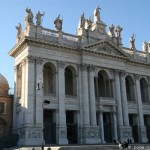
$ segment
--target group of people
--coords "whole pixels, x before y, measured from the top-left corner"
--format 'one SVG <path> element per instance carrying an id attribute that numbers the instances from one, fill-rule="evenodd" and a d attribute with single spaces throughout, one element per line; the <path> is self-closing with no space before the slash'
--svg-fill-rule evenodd
<path id="1" fill-rule="evenodd" d="M 125 141 L 121 143 L 120 141 L 119 144 L 119 148 L 122 149 L 128 148 L 129 144 L 132 144 L 132 140 L 130 139 L 129 138 L 127 142 Z M 116 145 L 118 144 L 116 139 L 114 138 L 113 137 L 112 142 L 115 146 Z"/>

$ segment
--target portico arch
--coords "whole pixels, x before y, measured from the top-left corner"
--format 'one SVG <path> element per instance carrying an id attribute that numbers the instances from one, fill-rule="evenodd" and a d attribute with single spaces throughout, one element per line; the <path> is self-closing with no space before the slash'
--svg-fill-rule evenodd
<path id="1" fill-rule="evenodd" d="M 127 75 L 125 79 L 126 84 L 126 88 L 127 100 L 130 101 L 135 101 L 135 96 L 134 83 L 133 78 L 129 75 Z"/>
<path id="2" fill-rule="evenodd" d="M 46 96 L 52 94 L 56 94 L 56 69 L 54 65 L 52 63 L 48 62 L 44 64 L 43 69 L 43 85 L 44 95 Z"/>
<path id="3" fill-rule="evenodd" d="M 76 73 L 75 69 L 71 66 L 67 66 L 65 69 L 65 92 L 66 96 L 76 96 L 77 94 L 77 88 L 76 90 L 77 86 L 76 83 L 77 85 L 76 78 Z"/>
<path id="4" fill-rule="evenodd" d="M 98 93 L 99 97 L 113 97 L 112 90 L 112 84 L 111 80 L 110 80 L 108 75 L 106 71 L 102 70 L 98 72 Z"/>
<path id="5" fill-rule="evenodd" d="M 149 101 L 148 90 L 148 86 L 147 82 L 143 77 L 142 79 L 141 77 L 140 82 L 141 96 L 142 102 L 148 102 Z"/>

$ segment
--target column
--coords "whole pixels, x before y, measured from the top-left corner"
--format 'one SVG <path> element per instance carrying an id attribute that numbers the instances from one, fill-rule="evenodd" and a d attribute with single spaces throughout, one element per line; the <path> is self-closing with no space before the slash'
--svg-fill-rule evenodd
<path id="1" fill-rule="evenodd" d="M 125 73 L 124 72 L 120 72 L 120 77 L 121 91 L 122 104 L 123 114 L 123 120 L 124 126 L 129 126 L 128 110 L 128 106 L 127 99 L 126 91 L 125 78 Z"/>
<path id="2" fill-rule="evenodd" d="M 115 139 L 118 140 L 117 127 L 116 113 L 116 109 L 114 105 L 113 107 L 113 134 Z"/>
<path id="3" fill-rule="evenodd" d="M 14 96 L 13 109 L 13 133 L 16 133 L 17 131 L 17 103 L 18 105 L 17 98 L 17 94 L 16 96 L 17 88 L 17 68 L 15 65 L 14 70 Z"/>
<path id="4" fill-rule="evenodd" d="M 119 126 L 123 126 L 122 110 L 121 95 L 120 87 L 119 72 L 118 70 L 117 70 L 115 70 L 115 96 L 117 97 L 115 97 L 117 104 L 117 110 L 118 124 Z"/>
<path id="5" fill-rule="evenodd" d="M 59 116 L 58 120 L 59 124 L 59 137 L 58 144 L 68 144 L 67 136 L 66 121 L 65 103 L 65 83 L 64 68 L 64 63 L 62 62 L 58 62 L 58 86 L 59 84 L 58 89 L 58 94 L 59 106 L 58 110 L 59 108 L 59 113 L 58 118 Z"/>
<path id="6" fill-rule="evenodd" d="M 100 129 L 101 139 L 101 143 L 106 143 L 104 137 L 104 131 L 103 118 L 103 113 L 100 109 Z"/>
<path id="7" fill-rule="evenodd" d="M 146 132 L 146 128 L 144 124 L 143 110 L 142 105 L 141 93 L 140 84 L 140 76 L 139 75 L 135 75 L 136 89 L 136 95 L 138 107 L 138 115 L 139 121 L 138 119 L 139 129 L 139 134 L 140 142 L 145 143 L 146 143 L 148 139 L 147 138 Z"/>
<path id="8" fill-rule="evenodd" d="M 91 125 L 93 126 L 97 126 L 96 123 L 96 108 L 95 99 L 95 95 L 94 80 L 94 70 L 95 70 L 93 66 L 90 66 L 89 71 L 89 86 L 90 100 L 90 115 Z"/>
<path id="9" fill-rule="evenodd" d="M 89 92 L 88 87 L 88 78 L 87 69 L 87 65 L 85 64 L 84 63 L 81 67 L 82 71 L 81 75 L 82 85 L 82 97 L 83 105 L 82 103 L 83 109 L 83 126 L 87 127 L 85 126 L 90 126 L 90 122 L 89 111 L 89 97 L 88 90 Z"/>
<path id="10" fill-rule="evenodd" d="M 118 70 L 115 70 L 114 75 L 115 73 L 115 78 L 114 76 L 115 80 L 115 97 L 117 105 L 117 115 L 118 129 L 118 137 L 119 139 L 118 140 L 122 141 L 124 136 L 123 135 L 123 130 L 124 132 L 123 125 L 122 110 L 121 95 L 120 87 L 119 72 Z"/>

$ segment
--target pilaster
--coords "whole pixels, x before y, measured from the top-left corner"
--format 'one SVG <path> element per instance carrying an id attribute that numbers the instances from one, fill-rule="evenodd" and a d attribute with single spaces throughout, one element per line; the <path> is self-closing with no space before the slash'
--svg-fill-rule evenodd
<path id="1" fill-rule="evenodd" d="M 58 89 L 59 96 L 58 94 L 59 104 L 59 121 L 58 119 L 59 124 L 58 127 L 59 125 L 58 137 L 59 135 L 58 144 L 68 144 L 67 135 L 66 119 L 65 104 L 65 84 L 64 69 L 64 63 L 59 61 L 58 64 L 58 81 L 59 87 L 58 85 L 59 91 Z"/>

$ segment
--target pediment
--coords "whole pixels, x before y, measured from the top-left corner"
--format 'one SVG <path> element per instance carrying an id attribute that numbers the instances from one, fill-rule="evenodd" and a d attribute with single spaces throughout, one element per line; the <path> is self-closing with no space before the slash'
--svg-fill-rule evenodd
<path id="1" fill-rule="evenodd" d="M 126 53 L 119 47 L 115 44 L 108 40 L 100 40 L 100 41 L 89 44 L 84 45 L 85 50 L 86 49 L 89 49 L 96 52 L 108 54 L 110 55 L 123 57 L 127 58 L 129 57 L 127 53 Z"/>

